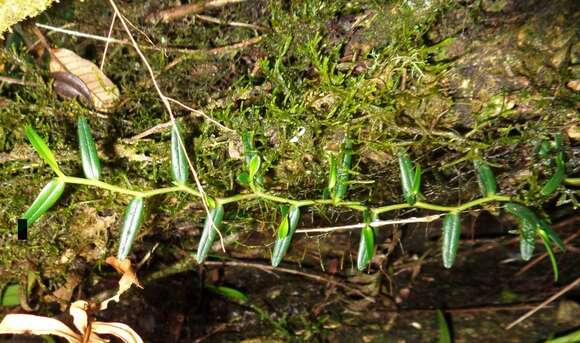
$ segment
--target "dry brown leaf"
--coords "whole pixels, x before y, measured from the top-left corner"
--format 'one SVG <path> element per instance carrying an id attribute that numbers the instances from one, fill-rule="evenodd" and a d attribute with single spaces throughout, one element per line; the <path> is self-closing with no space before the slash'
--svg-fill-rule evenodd
<path id="1" fill-rule="evenodd" d="M 109 323 L 105 322 L 92 322 L 89 326 L 89 320 L 87 312 L 89 309 L 89 303 L 81 300 L 73 303 L 70 308 L 69 313 L 73 318 L 73 322 L 78 331 L 76 332 L 63 323 L 55 319 L 46 317 L 24 314 L 8 314 L 0 324 L 0 334 L 22 334 L 45 335 L 52 335 L 64 338 L 70 343 L 108 343 L 109 340 L 99 337 L 97 334 L 112 335 L 118 338 L 125 343 L 143 343 L 142 339 L 132 328 L 125 324 L 113 322 Z"/>
<path id="2" fill-rule="evenodd" d="M 141 338 L 132 328 L 125 324 L 120 323 L 94 322 L 92 322 L 92 331 L 98 334 L 113 335 L 121 340 L 126 343 L 143 343 L 143 340 Z"/>
<path id="3" fill-rule="evenodd" d="M 61 322 L 55 319 L 39 316 L 24 314 L 8 314 L 2 321 L 0 324 L 0 334 L 24 334 L 47 335 L 52 335 L 64 338 L 71 343 L 77 343 L 81 342 L 81 335 L 77 333 Z"/>
<path id="4" fill-rule="evenodd" d="M 67 72 L 77 77 L 83 82 L 90 91 L 91 99 L 96 110 L 106 112 L 112 108 L 119 96 L 119 90 L 113 83 L 94 63 L 82 58 L 72 51 L 64 48 L 58 49 L 51 49 L 52 55 L 49 67 L 51 73 Z"/>
<path id="5" fill-rule="evenodd" d="M 114 256 L 110 256 L 104 261 L 110 265 L 123 275 L 119 281 L 119 288 L 116 294 L 112 297 L 102 302 L 100 308 L 102 310 L 106 309 L 110 301 L 118 302 L 121 295 L 129 289 L 133 284 L 140 288 L 143 288 L 131 266 L 131 261 L 127 259 L 120 261 Z"/>
<path id="6" fill-rule="evenodd" d="M 72 273 L 67 278 L 66 284 L 59 288 L 50 295 L 49 295 L 44 299 L 46 300 L 59 302 L 61 305 L 61 310 L 64 311 L 72 297 L 74 291 L 80 282 L 81 278 L 78 274 Z"/>

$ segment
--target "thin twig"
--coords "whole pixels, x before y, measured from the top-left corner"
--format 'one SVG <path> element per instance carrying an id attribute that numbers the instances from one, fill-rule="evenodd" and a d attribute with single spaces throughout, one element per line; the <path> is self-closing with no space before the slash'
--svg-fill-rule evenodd
<path id="1" fill-rule="evenodd" d="M 277 267 L 273 267 L 268 265 L 256 263 L 243 262 L 235 261 L 208 261 L 203 263 L 206 265 L 222 266 L 228 266 L 250 268 L 255 268 L 263 270 L 269 270 L 275 272 L 281 272 L 294 275 L 298 275 L 307 278 L 323 283 L 327 283 L 338 287 L 354 293 L 374 303 L 375 301 L 373 298 L 366 295 L 361 291 L 337 281 L 324 277 L 315 274 L 307 273 L 292 269 L 286 268 Z"/>
<path id="2" fill-rule="evenodd" d="M 246 0 L 216 0 L 203 3 L 194 3 L 183 5 L 178 6 L 155 12 L 145 17 L 146 22 L 153 22 L 160 21 L 167 22 L 179 19 L 191 14 L 201 13 L 203 11 L 208 8 L 217 8 L 225 6 L 229 4 L 238 3 Z"/>
<path id="3" fill-rule="evenodd" d="M 225 126 L 215 120 L 205 113 L 205 112 L 198 110 L 186 105 L 179 101 L 175 99 L 170 97 L 166 97 L 167 100 L 176 104 L 186 109 L 199 116 L 201 116 L 213 123 L 217 126 L 224 130 L 232 133 L 236 133 L 236 131 Z"/>
<path id="4" fill-rule="evenodd" d="M 44 24 L 36 23 L 36 26 L 45 29 L 52 31 L 58 32 L 73 36 L 87 38 L 95 40 L 102 41 L 109 43 L 114 43 L 126 45 L 130 45 L 130 42 L 124 40 L 120 40 L 115 38 L 100 36 L 72 30 L 65 29 Z"/>
<path id="5" fill-rule="evenodd" d="M 362 223 L 340 226 L 320 228 L 314 228 L 300 229 L 296 230 L 296 233 L 326 232 L 330 232 L 342 230 L 347 230 L 351 229 L 362 228 L 369 224 L 372 227 L 379 227 L 391 225 L 411 223 L 420 223 L 431 222 L 436 220 L 444 214 L 439 214 L 437 215 L 432 215 L 424 217 L 414 217 L 402 219 L 375 221 L 368 224 Z"/>
<path id="6" fill-rule="evenodd" d="M 149 46 L 138 45 L 140 49 L 176 53 L 186 54 L 190 56 L 194 55 L 205 56 L 215 56 L 232 52 L 245 47 L 259 43 L 263 38 L 263 36 L 259 36 L 230 45 L 209 49 L 193 49 L 158 46 L 153 45 Z M 38 23 L 35 25 L 47 30 L 63 33 L 73 36 L 87 38 L 105 42 L 126 45 L 133 45 L 130 41 L 117 39 L 71 30 L 65 29 Z"/>
<path id="7" fill-rule="evenodd" d="M 224 21 L 218 18 L 213 17 L 199 14 L 194 15 L 198 19 L 208 22 L 222 25 L 226 25 L 235 27 L 239 27 L 252 29 L 258 31 L 268 31 L 268 29 L 264 27 L 258 25 L 232 21 Z"/>
<path id="8" fill-rule="evenodd" d="M 571 283 L 537 306 L 533 309 L 522 316 L 515 321 L 510 324 L 506 327 L 506 330 L 509 330 L 534 314 L 538 311 L 546 306 L 561 296 L 577 286 L 580 285 L 580 276 L 576 280 Z"/>
<path id="9" fill-rule="evenodd" d="M 129 137 L 129 141 L 135 141 L 146 137 L 150 135 L 165 131 L 165 130 L 169 128 L 173 125 L 171 121 L 169 121 L 165 123 L 158 124 L 134 136 L 130 138 Z"/>
<path id="10" fill-rule="evenodd" d="M 491 305 L 475 307 L 471 307 L 447 308 L 443 309 L 444 312 L 454 314 L 461 314 L 489 312 L 512 311 L 520 311 L 536 307 L 538 303 L 537 302 L 533 303 L 523 303 L 511 305 Z M 440 308 L 410 308 L 408 309 L 404 308 L 402 309 L 400 308 L 395 310 L 398 314 L 410 314 L 428 312 L 435 312 L 441 310 Z"/>
<path id="11" fill-rule="evenodd" d="M 106 57 L 112 33 L 117 15 L 118 14 L 114 13 L 111 22 L 108 33 L 107 39 L 103 53 L 103 54 L 100 66 L 100 70 L 102 71 Z"/>
<path id="12" fill-rule="evenodd" d="M 5 83 L 21 85 L 26 86 L 36 86 L 36 84 L 35 82 L 17 79 L 12 78 L 3 76 L 0 76 L 0 82 L 5 82 Z"/>

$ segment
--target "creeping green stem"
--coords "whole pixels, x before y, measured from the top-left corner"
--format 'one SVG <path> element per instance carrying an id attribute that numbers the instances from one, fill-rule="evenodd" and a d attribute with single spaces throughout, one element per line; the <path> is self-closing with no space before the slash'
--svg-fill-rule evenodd
<path id="1" fill-rule="evenodd" d="M 294 200 L 266 193 L 260 190 L 255 190 L 251 193 L 239 194 L 228 197 L 215 199 L 216 203 L 221 205 L 254 199 L 259 199 L 288 204 L 299 208 L 301 207 L 319 205 L 329 205 L 337 207 L 345 207 L 362 212 L 369 210 L 375 215 L 401 209 L 414 208 L 418 208 L 442 212 L 461 212 L 470 208 L 490 202 L 506 202 L 511 201 L 510 196 L 496 195 L 489 195 L 458 206 L 446 206 L 428 203 L 419 201 L 412 205 L 407 203 L 395 204 L 374 208 L 370 208 L 364 205 L 360 202 L 352 201 L 338 201 L 331 199 Z M 200 192 L 180 183 L 170 187 L 161 188 L 145 191 L 140 191 L 128 189 L 110 184 L 102 181 L 68 176 L 62 176 L 58 178 L 66 183 L 82 185 L 104 189 L 113 192 L 130 195 L 136 197 L 146 198 L 168 193 L 183 192 L 190 194 L 196 197 L 200 197 Z M 567 182 L 573 181 L 577 179 L 567 179 Z"/>

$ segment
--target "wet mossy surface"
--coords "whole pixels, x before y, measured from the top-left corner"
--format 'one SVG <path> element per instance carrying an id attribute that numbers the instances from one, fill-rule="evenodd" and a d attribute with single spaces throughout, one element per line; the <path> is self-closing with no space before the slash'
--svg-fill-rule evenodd
<path id="1" fill-rule="evenodd" d="M 541 141 L 563 134 L 568 176 L 578 176 L 578 106 L 580 94 L 569 82 L 580 79 L 579 6 L 576 1 L 472 1 L 422 0 L 381 2 L 376 1 L 239 2 L 202 13 L 226 21 L 253 23 L 264 30 L 213 24 L 193 16 L 167 23 L 145 21 L 148 14 L 176 4 L 172 2 L 118 2 L 123 12 L 141 31 L 133 31 L 152 67 L 164 93 L 208 114 L 233 133 L 176 106 L 175 115 L 184 127 L 185 144 L 207 193 L 216 196 L 229 196 L 246 190 L 235 180 L 243 168 L 241 133 L 253 130 L 256 148 L 263 159 L 264 189 L 292 199 L 320 198 L 328 181 L 327 152 L 338 152 L 344 136 L 354 140 L 354 160 L 347 198 L 376 206 L 403 202 L 396 153 L 403 149 L 424 169 L 422 193 L 433 203 L 455 205 L 480 197 L 471 160 L 479 155 L 492 165 L 502 193 L 520 197 L 557 223 L 577 216 L 571 200 L 577 190 L 569 187 L 546 199 L 534 195 L 554 170 L 536 151 Z M 207 267 L 152 281 L 145 293 L 136 290 L 106 318 L 130 322 L 145 333 L 148 341 L 168 341 L 158 333 L 181 329 L 177 336 L 186 342 L 209 333 L 208 341 L 279 340 L 409 342 L 430 341 L 436 338 L 435 312 L 416 312 L 417 319 L 404 310 L 485 306 L 510 303 L 501 299 L 501 290 L 520 293 L 519 302 L 540 301 L 580 274 L 573 251 L 561 255 L 562 281 L 553 286 L 547 260 L 524 276 L 512 277 L 525 263 L 514 261 L 518 246 L 507 243 L 514 223 L 493 206 L 469 214 L 473 225 L 464 224 L 465 243 L 456 268 L 442 273 L 438 251 L 439 225 L 407 225 L 377 233 L 378 256 L 369 275 L 353 273 L 359 233 L 339 233 L 310 237 L 295 237 L 285 265 L 314 273 L 327 273 L 376 297 L 377 304 L 368 304 L 337 289 L 294 276 L 275 277 L 253 269 Z M 171 185 L 168 129 L 135 141 L 130 138 L 169 119 L 142 62 L 130 45 L 110 44 L 103 70 L 122 92 L 114 112 L 97 114 L 79 103 L 60 98 L 53 89 L 45 61 L 28 51 L 22 40 L 35 41 L 24 23 L 5 39 L 0 61 L 1 74 L 35 84 L 26 86 L 0 82 L 0 178 L 3 192 L 0 202 L 0 285 L 19 282 L 32 273 L 40 280 L 31 297 L 47 314 L 52 308 L 40 299 L 61 287 L 72 274 L 82 276 L 80 293 L 85 299 L 114 284 L 115 274 L 103 265 L 105 257 L 115 253 L 123 211 L 130 198 L 98 189 L 68 185 L 60 202 L 30 229 L 28 241 L 16 241 L 16 221 L 53 175 L 27 142 L 22 127 L 31 123 L 46 139 L 66 174 L 82 175 L 78 154 L 75 121 L 80 114 L 88 117 L 103 165 L 103 181 L 137 189 L 151 189 Z M 171 194 L 148 199 L 146 219 L 130 256 L 137 262 L 156 246 L 152 259 L 139 272 L 145 276 L 187 258 L 196 249 L 205 214 L 201 202 L 183 194 Z M 277 204 L 254 200 L 226 206 L 224 233 L 228 242 L 227 253 L 215 250 L 212 258 L 267 263 L 277 227 Z M 106 37 L 112 17 L 110 8 L 101 1 L 64 1 L 38 17 L 36 21 Z M 481 312 L 453 316 L 458 342 L 505 336 L 502 325 L 517 318 L 521 311 Z M 553 320 L 557 307 L 533 319 L 537 330 L 516 329 L 513 342 L 536 341 L 577 326 L 577 322 Z M 43 30 L 53 47 L 68 48 L 99 65 L 105 43 Z M 360 214 L 346 209 L 316 207 L 303 211 L 303 227 L 327 226 L 360 222 Z M 242 290 L 278 324 L 260 318 L 256 311 L 203 291 L 202 280 Z M 210 51 L 258 37 L 262 41 L 223 53 Z M 425 215 L 426 211 L 399 211 L 383 219 Z M 157 303 L 156 295 L 182 289 L 170 297 L 171 306 Z M 492 291 L 494 283 L 472 281 L 497 275 L 503 288 Z M 573 224 L 559 231 L 564 238 L 574 233 Z M 491 252 L 479 253 L 478 246 L 492 244 Z M 118 24 L 112 36 L 126 38 Z M 425 258 L 425 268 L 407 266 Z M 404 309 L 395 320 L 395 308 Z M 577 301 L 577 291 L 568 297 Z"/>

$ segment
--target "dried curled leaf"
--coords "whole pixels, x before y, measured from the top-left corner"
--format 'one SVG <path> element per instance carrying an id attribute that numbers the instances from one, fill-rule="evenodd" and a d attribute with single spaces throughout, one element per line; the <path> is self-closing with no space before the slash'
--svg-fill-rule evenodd
<path id="1" fill-rule="evenodd" d="M 63 323 L 55 319 L 40 316 L 24 314 L 9 314 L 4 318 L 0 324 L 0 334 L 24 334 L 47 335 L 54 335 L 65 339 L 71 343 L 80 343 L 82 337 L 77 333 Z"/>
<path id="2" fill-rule="evenodd" d="M 121 261 L 114 257 L 115 256 L 110 256 L 104 261 L 108 264 L 115 268 L 117 272 L 121 273 L 123 275 L 119 281 L 119 287 L 117 293 L 112 297 L 102 302 L 100 306 L 100 310 L 104 310 L 107 308 L 109 301 L 114 301 L 118 302 L 121 295 L 129 289 L 133 284 L 140 288 L 143 288 L 138 279 L 131 265 L 131 261 L 129 259 L 125 259 Z"/>
<path id="3" fill-rule="evenodd" d="M 51 73 L 69 73 L 81 80 L 90 92 L 90 99 L 96 110 L 106 112 L 112 108 L 119 96 L 119 90 L 113 83 L 94 63 L 82 58 L 72 51 L 67 49 L 59 48 L 61 49 L 52 49 L 52 56 L 49 67 Z M 66 77 L 59 80 L 78 92 L 81 97 L 85 88 L 72 77 Z M 63 76 L 65 74 L 56 74 Z"/>
<path id="4" fill-rule="evenodd" d="M 50 73 L 54 80 L 53 86 L 56 93 L 64 98 L 69 99 L 76 98 L 82 101 L 90 107 L 94 108 L 94 105 L 90 91 L 86 84 L 78 77 L 68 72 L 62 71 Z"/>

